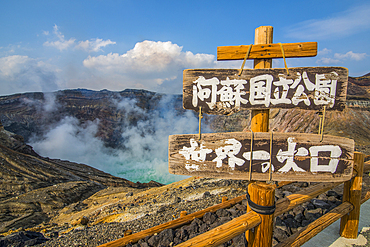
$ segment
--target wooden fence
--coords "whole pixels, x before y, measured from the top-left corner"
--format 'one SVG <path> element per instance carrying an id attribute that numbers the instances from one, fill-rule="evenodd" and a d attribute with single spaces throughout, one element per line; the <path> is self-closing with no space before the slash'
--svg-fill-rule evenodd
<path id="1" fill-rule="evenodd" d="M 344 182 L 343 197 L 342 204 L 333 209 L 299 231 L 293 234 L 284 241 L 276 245 L 277 247 L 288 246 L 300 246 L 337 220 L 341 218 L 340 231 L 341 236 L 347 238 L 357 238 L 360 209 L 361 204 L 367 201 L 370 197 L 370 191 L 362 192 L 362 178 L 364 170 L 368 171 L 370 167 L 364 168 L 364 161 L 365 155 L 361 153 L 355 152 L 353 177 L 348 181 Z M 178 245 L 178 247 L 191 246 L 217 246 L 228 241 L 241 234 L 261 224 L 261 215 L 253 211 L 249 212 L 222 225 Z M 171 229 L 177 228 L 189 223 L 195 218 L 201 218 L 206 212 L 214 212 L 222 208 L 228 208 L 242 201 L 247 196 L 243 195 L 197 212 L 181 217 L 177 219 L 154 227 L 122 238 L 99 246 L 100 247 L 113 247 L 124 246 L 130 243 L 134 243 L 146 237 L 170 228 Z M 341 182 L 330 182 L 326 183 L 319 183 L 301 190 L 298 193 L 289 195 L 281 199 L 276 202 L 276 209 L 273 215 L 275 217 L 289 211 L 295 207 L 314 198 L 323 193 L 341 184 Z M 254 239 L 249 239 L 249 246 L 263 246 Z M 281 182 L 278 187 L 285 185 L 288 182 Z M 272 230 L 269 236 L 264 236 L 267 238 L 272 238 Z"/>

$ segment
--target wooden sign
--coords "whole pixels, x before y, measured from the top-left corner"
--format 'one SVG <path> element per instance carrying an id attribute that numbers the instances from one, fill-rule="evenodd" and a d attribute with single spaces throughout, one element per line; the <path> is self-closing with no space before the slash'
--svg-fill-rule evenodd
<path id="1" fill-rule="evenodd" d="M 314 182 L 345 181 L 351 179 L 353 167 L 354 141 L 350 139 L 336 136 L 325 136 L 320 143 L 320 135 L 311 134 L 293 133 L 245 132 L 230 132 L 228 133 L 203 134 L 200 141 L 198 135 L 173 135 L 169 137 L 169 172 L 174 174 L 194 176 L 211 177 L 229 179 L 258 180 L 289 181 L 310 181 Z"/>
<path id="2" fill-rule="evenodd" d="M 285 58 L 300 57 L 311 57 L 317 55 L 317 42 L 303 42 L 301 43 L 286 43 L 282 44 L 284 52 Z M 248 55 L 248 59 L 255 59 L 278 58 L 282 58 L 282 52 L 280 44 L 256 44 L 251 46 L 252 47 Z M 217 60 L 240 60 L 244 59 L 249 48 L 249 45 L 241 45 L 237 46 L 221 46 L 217 47 Z"/>
<path id="3" fill-rule="evenodd" d="M 244 69 L 240 77 L 238 75 L 240 70 L 234 69 L 198 69 L 184 70 L 183 77 L 183 104 L 184 108 L 199 111 L 199 107 L 202 107 L 202 112 L 209 114 L 227 115 L 245 109 L 292 108 L 296 108 L 318 110 L 325 106 L 327 110 L 343 110 L 345 106 L 348 78 L 348 69 L 341 67 L 302 67 L 298 68 L 289 68 L 289 76 L 286 69 Z"/>

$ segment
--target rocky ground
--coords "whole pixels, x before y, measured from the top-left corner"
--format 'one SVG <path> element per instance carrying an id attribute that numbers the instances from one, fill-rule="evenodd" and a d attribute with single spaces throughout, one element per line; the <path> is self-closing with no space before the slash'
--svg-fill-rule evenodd
<path id="1" fill-rule="evenodd" d="M 148 189 L 140 191 L 136 190 L 125 190 L 117 188 L 108 188 L 77 204 L 68 206 L 49 222 L 25 230 L 42 233 L 42 236 L 37 235 L 38 241 L 36 246 L 96 246 L 122 237 L 130 231 L 134 233 L 180 217 L 180 211 L 195 212 L 221 202 L 221 198 L 225 196 L 230 199 L 245 194 L 248 183 L 244 181 L 200 178 L 193 177 L 166 186 Z M 221 209 L 213 213 L 207 213 L 203 218 L 195 219 L 189 224 L 177 229 L 166 230 L 156 235 L 149 236 L 132 246 L 174 246 L 205 231 L 209 230 L 245 213 L 247 201 L 243 201 L 228 209 Z M 284 214 L 277 217 L 275 221 L 274 234 L 274 244 L 279 242 L 341 203 L 342 186 L 338 187 L 323 194 L 312 200 L 303 204 Z M 309 184 L 301 182 L 286 185 L 276 190 L 276 201 L 309 186 Z M 240 235 L 222 246 L 245 246 L 246 241 L 244 236 Z M 364 177 L 364 188 L 369 188 L 370 182 L 369 176 L 367 173 Z M 26 235 L 22 228 L 12 236 Z M 7 245 L 11 246 L 26 246 L 24 245 Z M 3 241 L 13 235 L 8 235 Z"/>

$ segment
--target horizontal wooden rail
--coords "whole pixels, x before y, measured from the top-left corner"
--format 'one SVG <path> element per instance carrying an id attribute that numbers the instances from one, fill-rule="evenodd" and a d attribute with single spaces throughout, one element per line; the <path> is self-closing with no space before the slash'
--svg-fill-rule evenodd
<path id="1" fill-rule="evenodd" d="M 370 161 L 368 161 L 364 163 L 364 169 L 363 167 L 364 170 L 362 171 L 367 172 L 369 172 L 370 170 Z"/>
<path id="2" fill-rule="evenodd" d="M 244 231 L 236 231 L 235 234 L 233 229 L 240 227 L 240 221 L 242 220 L 250 222 L 250 217 L 255 216 L 250 214 L 252 211 L 248 213 L 218 227 L 189 240 L 177 246 L 177 247 L 190 246 L 216 246 L 226 242 L 230 240 L 236 236 L 242 233 Z M 326 191 L 339 185 L 342 182 L 332 182 L 330 183 L 321 183 L 304 189 L 300 191 L 296 194 L 292 194 L 276 202 L 276 209 L 274 214 L 274 218 L 275 217 L 288 211 L 300 204 L 310 200 L 325 192 Z M 223 233 L 227 232 L 227 234 Z"/>
<path id="3" fill-rule="evenodd" d="M 158 233 L 166 229 L 171 229 L 179 227 L 186 224 L 190 222 L 195 218 L 201 218 L 205 213 L 210 212 L 214 212 L 220 209 L 224 208 L 228 208 L 240 202 L 244 199 L 246 199 L 246 195 L 243 195 L 227 201 L 202 210 L 177 219 L 142 231 L 116 240 L 111 242 L 106 243 L 97 247 L 115 247 L 124 246 L 130 243 L 135 243 L 141 239 L 145 238 L 146 236 L 150 236 L 156 233 Z M 314 198 L 324 192 L 339 185 L 341 182 L 333 182 L 329 183 L 322 183 L 303 189 L 296 194 L 290 195 L 276 202 L 277 207 L 274 215 L 275 217 L 283 213 L 288 211 L 298 205 Z M 276 187 L 281 187 L 292 182 L 280 182 Z"/>
<path id="4" fill-rule="evenodd" d="M 361 204 L 365 203 L 366 201 L 370 199 L 370 191 L 366 191 L 365 194 L 364 192 L 361 198 Z"/>
<path id="5" fill-rule="evenodd" d="M 284 213 L 305 202 L 309 201 L 314 198 L 323 193 L 341 184 L 341 182 L 332 182 L 328 183 L 320 183 L 301 190 L 296 193 L 297 194 L 292 194 L 286 197 L 281 199 L 276 202 L 276 209 L 274 215 L 275 217 L 280 215 Z"/>
<path id="6" fill-rule="evenodd" d="M 256 226 L 261 223 L 261 218 L 256 212 L 251 211 L 247 213 L 226 223 L 207 232 L 197 236 L 191 239 L 176 246 L 177 247 L 195 246 L 199 247 L 206 246 L 217 246 L 228 241 L 233 238 Z"/>
<path id="7" fill-rule="evenodd" d="M 293 183 L 293 181 L 282 181 L 278 182 L 278 184 L 276 186 L 276 188 L 280 188 L 286 185 Z"/>
<path id="8" fill-rule="evenodd" d="M 348 202 L 344 202 L 316 220 L 305 227 L 301 230 L 295 233 L 290 236 L 285 240 L 274 247 L 287 247 L 287 246 L 291 247 L 300 246 L 322 231 L 324 229 L 346 214 L 353 210 L 353 205 Z"/>
<path id="9" fill-rule="evenodd" d="M 246 195 L 243 195 L 227 201 L 210 207 L 205 209 L 185 216 L 163 224 L 153 227 L 125 237 L 118 239 L 114 241 L 103 244 L 97 247 L 115 247 L 124 246 L 130 243 L 135 243 L 141 239 L 145 238 L 146 236 L 150 236 L 156 233 L 158 233 L 166 229 L 170 229 L 180 227 L 190 222 L 194 219 L 203 217 L 205 213 L 210 212 L 214 212 L 220 209 L 228 208 L 240 202 L 244 199 L 246 199 Z"/>
<path id="10" fill-rule="evenodd" d="M 254 227 L 256 223 L 254 218 L 255 216 L 253 211 L 235 219 L 206 233 L 199 235 L 200 237 L 193 238 L 177 246 L 193 246 L 195 244 L 198 246 L 215 246 L 228 241 L 243 232 Z M 214 212 L 222 208 L 228 208 L 240 202 L 247 197 L 244 195 L 238 197 L 202 210 L 177 219 L 142 231 L 122 238 L 99 246 L 100 247 L 113 247 L 124 246 L 130 243 L 135 243 L 141 239 L 167 229 L 177 228 L 190 222 L 195 218 L 201 218 L 206 212 Z M 278 216 L 305 202 L 309 201 L 321 194 L 341 184 L 341 182 L 331 182 L 329 183 L 320 183 L 301 190 L 297 194 L 292 194 L 276 202 L 276 210 L 274 214 L 274 217 Z M 370 190 L 361 198 L 361 204 L 370 198 Z M 281 182 L 275 186 L 278 188 L 291 183 L 292 182 Z M 240 225 L 243 221 L 249 223 L 245 225 Z M 211 245 L 210 245 L 210 241 L 216 243 Z M 229 232 L 224 229 L 232 229 Z M 222 234 L 225 230 L 227 234 Z M 205 240 L 201 240 L 203 237 Z M 189 241 L 195 241 L 189 243 Z"/>
<path id="11" fill-rule="evenodd" d="M 336 207 L 326 214 L 316 220 L 304 228 L 288 237 L 285 241 L 278 244 L 273 247 L 296 246 L 300 246 L 302 245 L 327 227 L 346 214 L 353 210 L 353 206 L 350 202 L 345 202 L 340 205 Z M 367 191 L 361 198 L 361 204 L 367 201 L 370 197 L 370 191 Z"/>

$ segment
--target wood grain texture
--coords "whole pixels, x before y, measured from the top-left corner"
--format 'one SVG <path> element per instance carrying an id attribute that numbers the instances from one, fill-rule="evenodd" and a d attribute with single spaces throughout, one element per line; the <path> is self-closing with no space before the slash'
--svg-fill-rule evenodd
<path id="1" fill-rule="evenodd" d="M 348 79 L 348 69 L 341 67 L 301 67 L 299 68 L 290 68 L 288 76 L 286 69 L 244 69 L 240 77 L 238 76 L 239 70 L 235 69 L 198 69 L 184 70 L 183 75 L 183 107 L 198 112 L 201 105 L 203 113 L 221 115 L 228 115 L 242 110 L 251 109 L 290 108 L 296 108 L 314 110 L 321 110 L 325 104 L 327 110 L 343 110 L 345 107 Z M 336 87 L 325 86 L 323 81 L 336 83 Z M 306 73 L 309 83 L 303 78 Z M 317 79 L 322 75 L 324 79 Z"/>
<path id="2" fill-rule="evenodd" d="M 256 132 L 269 132 L 269 123 L 270 109 L 253 109 L 251 112 L 251 131 Z M 273 26 L 261 26 L 255 29 L 255 37 L 254 44 L 271 44 L 273 41 Z M 272 68 L 272 59 L 262 58 L 264 59 L 254 59 L 254 69 L 267 69 Z"/>
<path id="3" fill-rule="evenodd" d="M 189 246 L 206 247 L 218 246 L 224 243 L 235 237 L 249 229 L 250 229 L 258 225 L 261 221 L 260 216 L 254 212 L 249 212 L 222 225 L 202 234 L 190 239 L 189 240 L 178 245 L 175 247 L 191 247 Z"/>
<path id="4" fill-rule="evenodd" d="M 273 234 L 272 228 L 274 219 L 273 215 L 260 215 L 261 219 L 261 223 L 252 230 L 252 228 L 244 233 L 249 247 L 254 246 L 262 246 L 271 247 Z M 251 198 L 253 202 L 259 202 L 256 204 L 272 206 L 275 201 L 275 188 L 274 188 L 264 182 L 257 181 L 249 183 L 248 188 L 249 193 L 254 195 Z M 252 109 L 251 114 L 251 132 L 269 132 L 269 123 L 270 109 Z M 271 44 L 273 41 L 273 26 L 261 26 L 255 29 L 255 37 L 254 44 Z M 261 59 L 254 59 L 254 69 L 263 69 L 272 68 L 272 59 L 265 58 Z M 247 213 L 251 211 L 251 209 L 248 204 Z M 251 172 L 249 176 L 251 179 Z"/>
<path id="5" fill-rule="evenodd" d="M 302 42 L 298 43 L 282 43 L 286 59 L 287 58 L 300 57 L 312 57 L 317 55 L 317 42 Z M 253 59 L 276 58 L 283 58 L 282 53 L 279 43 L 275 44 L 253 44 L 248 59 Z M 249 45 L 241 45 L 237 46 L 221 46 L 217 47 L 217 61 L 226 60 L 240 60 L 244 59 L 248 50 Z"/>
<path id="6" fill-rule="evenodd" d="M 251 131 L 256 132 L 268 132 L 269 130 L 269 109 L 253 109 L 251 113 Z"/>
<path id="7" fill-rule="evenodd" d="M 235 179 L 254 180 L 265 181 L 269 180 L 269 176 L 267 168 L 269 166 L 270 142 L 271 134 L 267 132 L 250 133 L 246 132 L 230 132 L 226 133 L 220 133 L 204 134 L 199 142 L 199 136 L 194 134 L 182 135 L 173 135 L 169 137 L 169 169 L 170 173 L 182 175 Z M 271 177 L 273 181 L 310 181 L 314 182 L 327 181 L 345 181 L 351 179 L 353 168 L 354 141 L 350 139 L 334 136 L 325 135 L 323 141 L 320 143 L 320 135 L 300 133 L 273 133 L 272 146 L 273 146 L 271 160 L 274 167 L 274 171 Z M 317 156 L 320 168 L 329 164 L 331 152 L 321 151 L 314 157 L 307 153 L 307 156 L 294 156 L 292 159 L 296 165 L 304 170 L 300 172 L 290 170 L 286 172 L 278 171 L 286 164 L 289 154 L 285 160 L 281 160 L 281 152 L 288 150 L 288 139 L 290 144 L 296 143 L 295 150 L 313 150 L 313 147 L 325 147 L 332 145 L 338 146 L 341 150 L 341 155 L 334 159 L 340 160 L 334 173 L 330 172 L 311 172 L 314 159 Z M 232 163 L 230 157 L 226 155 L 222 156 L 222 149 L 232 149 L 232 145 L 240 142 L 239 151 L 234 147 L 234 153 L 233 157 L 239 162 L 232 167 Z M 252 174 L 249 175 L 251 142 L 251 138 L 253 138 L 253 151 Z M 265 157 L 256 159 L 257 151 L 264 152 Z M 201 150 L 208 150 L 202 161 L 200 154 Z M 194 156 L 191 155 L 191 150 L 195 151 Z"/>
<path id="8" fill-rule="evenodd" d="M 265 215 L 259 214 L 261 221 L 259 225 L 255 227 L 254 231 L 250 230 L 246 232 L 246 238 L 248 242 L 248 247 L 272 246 L 273 228 L 274 214 L 269 215 Z M 251 201 L 259 205 L 264 206 L 273 206 L 275 203 L 275 186 L 262 182 L 257 181 L 249 184 L 248 188 L 248 192 L 250 196 Z M 248 204 L 247 212 L 251 211 L 251 210 Z"/>
<path id="9" fill-rule="evenodd" d="M 344 183 L 343 196 L 343 202 L 347 201 L 351 203 L 354 207 L 354 208 L 348 215 L 344 215 L 341 220 L 340 225 L 340 235 L 343 237 L 353 239 L 357 238 L 358 234 L 358 228 L 360 212 L 361 201 L 362 185 L 363 173 L 363 169 L 365 154 L 356 152 L 354 158 L 354 168 L 357 172 L 357 175 L 349 181 Z"/>

